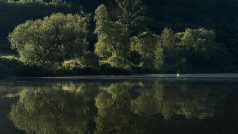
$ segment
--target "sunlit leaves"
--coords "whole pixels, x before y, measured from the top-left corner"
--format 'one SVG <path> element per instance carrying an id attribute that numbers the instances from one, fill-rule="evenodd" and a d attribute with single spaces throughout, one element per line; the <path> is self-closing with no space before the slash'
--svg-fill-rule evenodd
<path id="1" fill-rule="evenodd" d="M 142 61 L 140 64 L 141 67 L 144 68 L 155 69 L 159 69 L 163 62 L 163 50 L 160 44 L 159 40 L 159 36 L 151 33 L 149 32 L 145 32 L 131 39 L 131 49 L 137 52 L 141 55 L 142 59 Z"/>
<path id="2" fill-rule="evenodd" d="M 61 64 L 64 60 L 77 58 L 83 56 L 86 51 L 88 43 L 86 39 L 88 31 L 87 30 L 88 26 L 86 17 L 78 15 L 74 15 L 70 14 L 66 15 L 59 13 L 57 13 L 43 19 L 44 20 L 29 21 L 16 27 L 14 31 L 9 35 L 9 39 L 12 45 L 12 47 L 18 51 L 21 59 L 27 64 L 42 66 L 53 66 L 59 64 Z"/>
<path id="3" fill-rule="evenodd" d="M 119 22 L 115 22 L 110 19 L 107 8 L 106 9 L 105 5 L 101 5 L 96 9 L 95 14 L 96 27 L 95 32 L 97 34 L 98 40 L 95 47 L 95 53 L 97 54 L 101 61 L 101 63 L 108 63 L 112 66 L 116 68 L 124 68 L 126 67 L 123 67 L 128 65 L 127 59 L 129 48 L 129 35 L 128 30 L 125 24 Z"/>

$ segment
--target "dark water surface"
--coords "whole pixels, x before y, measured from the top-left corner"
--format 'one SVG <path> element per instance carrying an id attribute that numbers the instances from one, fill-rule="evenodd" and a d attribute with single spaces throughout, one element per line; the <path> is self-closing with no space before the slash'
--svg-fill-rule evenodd
<path id="1" fill-rule="evenodd" d="M 190 76 L 179 78 L 175 78 L 172 76 L 165 78 L 147 76 L 141 77 L 81 77 L 55 78 L 29 78 L 27 79 L 21 78 L 10 80 L 0 81 L 0 134 L 19 134 L 23 133 L 34 134 L 238 134 L 238 79 L 234 76 L 228 77 L 206 77 L 202 74 L 199 78 Z"/>

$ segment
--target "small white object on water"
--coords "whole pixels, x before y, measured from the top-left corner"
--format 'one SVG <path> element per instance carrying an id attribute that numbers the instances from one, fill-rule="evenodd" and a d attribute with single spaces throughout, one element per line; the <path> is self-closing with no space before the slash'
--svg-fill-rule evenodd
<path id="1" fill-rule="evenodd" d="M 181 74 L 177 73 L 177 77 L 181 76 L 179 75 Z"/>

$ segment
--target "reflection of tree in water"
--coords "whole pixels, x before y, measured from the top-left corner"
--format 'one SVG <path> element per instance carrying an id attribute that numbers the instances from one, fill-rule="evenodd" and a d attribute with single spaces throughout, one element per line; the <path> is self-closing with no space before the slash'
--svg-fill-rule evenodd
<path id="1" fill-rule="evenodd" d="M 78 84 L 73 83 L 59 84 L 53 84 L 50 89 L 45 87 L 23 90 L 20 94 L 20 98 L 17 104 L 13 106 L 10 114 L 10 118 L 19 129 L 27 131 L 29 133 L 53 134 L 58 133 L 64 134 L 65 133 L 84 133 L 113 134 L 111 133 L 122 134 L 132 133 L 139 134 L 151 132 L 151 128 L 160 125 L 163 127 L 163 122 L 167 122 L 175 118 L 179 118 L 184 120 L 204 120 L 215 116 L 215 109 L 219 103 L 224 101 L 229 93 L 229 91 L 224 91 L 222 87 L 212 87 L 217 90 L 210 89 L 206 89 L 207 85 L 203 84 L 196 85 L 192 84 L 170 83 L 164 83 L 159 81 L 143 82 L 134 81 L 136 82 L 117 82 L 109 84 L 98 83 Z"/>
<path id="2" fill-rule="evenodd" d="M 141 94 L 137 99 L 132 101 L 132 107 L 137 114 L 142 115 L 146 115 L 144 116 L 154 115 L 160 113 L 164 116 L 165 119 L 170 119 L 174 116 L 182 115 L 186 117 L 187 119 L 194 118 L 201 118 L 199 119 L 205 118 L 209 116 L 212 116 L 214 111 L 214 102 L 209 97 L 210 90 L 205 90 L 200 88 L 206 88 L 204 87 L 183 87 L 183 85 L 178 85 L 174 84 L 173 87 L 167 87 L 168 85 L 155 82 L 153 87 L 145 87 L 141 90 Z"/>
<path id="3" fill-rule="evenodd" d="M 98 109 L 98 115 L 95 120 L 97 125 L 96 128 L 96 133 L 101 134 L 111 134 L 113 133 L 120 134 L 135 133 L 135 129 L 133 129 L 138 118 L 131 110 L 130 102 L 131 100 L 137 92 L 138 89 L 135 89 L 139 86 L 137 84 L 127 83 L 118 83 L 116 84 L 111 84 L 110 86 L 106 87 L 101 87 L 101 91 L 96 98 L 96 106 Z"/>
<path id="4" fill-rule="evenodd" d="M 203 119 L 214 116 L 215 104 L 217 100 L 211 96 L 213 92 L 209 90 L 204 90 L 205 86 L 201 85 L 197 87 L 192 87 L 179 84 L 174 84 L 173 88 L 168 85 L 156 81 L 153 83 L 146 84 L 142 83 L 123 83 L 113 84 L 107 87 L 103 87 L 103 88 L 96 98 L 96 105 L 98 109 L 98 115 L 96 118 L 97 129 L 97 133 L 103 134 L 104 133 L 146 133 L 148 129 L 144 129 L 147 124 L 156 125 L 156 121 L 155 124 L 151 124 L 150 120 L 154 118 L 158 117 L 158 121 L 163 121 L 163 119 L 170 119 L 174 117 L 182 116 L 188 119 Z M 221 96 L 223 95 L 219 94 Z"/>
<path id="5" fill-rule="evenodd" d="M 87 95 L 79 93 L 78 90 L 67 91 L 63 90 L 53 90 L 49 88 L 40 88 L 38 89 L 35 88 L 31 89 L 26 89 L 20 92 L 20 98 L 17 104 L 13 106 L 10 114 L 10 118 L 14 123 L 16 127 L 25 131 L 30 134 L 34 133 L 45 134 L 72 134 L 85 133 L 90 131 L 89 126 L 93 127 L 93 118 L 91 115 L 95 111 L 91 105 L 95 105 L 90 100 Z M 78 89 L 82 90 L 83 93 L 83 89 Z"/>

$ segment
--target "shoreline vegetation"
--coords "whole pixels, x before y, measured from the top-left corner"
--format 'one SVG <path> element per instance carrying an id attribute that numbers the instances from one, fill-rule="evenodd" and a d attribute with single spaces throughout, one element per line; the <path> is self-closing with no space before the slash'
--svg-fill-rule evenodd
<path id="1" fill-rule="evenodd" d="M 220 73 L 237 73 L 238 69 L 237 40 L 234 36 L 234 31 L 230 30 L 215 23 L 217 21 L 212 13 L 205 17 L 202 11 L 196 11 L 198 15 L 184 15 L 177 16 L 172 12 L 163 12 L 168 8 L 171 1 L 167 3 L 160 0 L 149 1 L 137 0 L 114 0 L 102 1 L 91 0 L 85 3 L 83 1 L 59 0 L 0 0 L 0 78 L 11 77 L 42 77 L 65 76 L 94 75 L 125 75 L 148 74 L 175 74 L 179 72 L 183 74 Z M 201 6 L 206 10 L 210 11 L 209 7 L 203 7 L 204 1 L 203 1 L 192 10 L 193 5 L 188 9 L 192 12 Z M 224 22 L 231 22 L 235 17 L 228 18 L 221 16 L 225 26 L 233 26 Z M 181 0 L 178 2 L 181 7 L 176 7 L 175 11 L 186 12 L 182 7 L 184 2 Z M 213 1 L 215 11 L 221 3 Z M 200 24 L 196 17 L 204 21 Z M 155 9 L 157 4 L 161 9 Z M 197 0 L 192 0 L 195 4 Z M 2 23 L 5 21 L 10 24 Z M 161 14 L 157 12 L 161 10 Z M 215 27 L 211 27 L 214 23 Z"/>
<path id="2" fill-rule="evenodd" d="M 136 70 L 116 69 L 111 67 L 105 68 L 101 67 L 98 69 L 86 68 L 82 69 L 78 68 L 72 69 L 62 68 L 55 70 L 31 66 L 24 65 L 19 59 L 13 56 L 1 56 L 0 61 L 4 63 L 5 64 L 0 64 L 0 78 L 22 77 L 76 77 L 80 75 L 83 76 L 104 76 L 102 75 L 109 76 L 120 76 L 127 75 L 125 76 L 142 75 L 174 75 L 176 78 L 176 72 L 163 72 L 156 70 L 149 70 L 141 69 L 137 68 Z M 221 75 L 238 74 L 238 73 L 230 72 L 216 72 L 210 71 L 212 72 L 206 72 L 186 73 L 182 73 L 182 75 Z"/>

